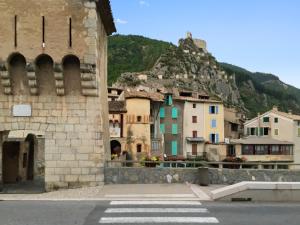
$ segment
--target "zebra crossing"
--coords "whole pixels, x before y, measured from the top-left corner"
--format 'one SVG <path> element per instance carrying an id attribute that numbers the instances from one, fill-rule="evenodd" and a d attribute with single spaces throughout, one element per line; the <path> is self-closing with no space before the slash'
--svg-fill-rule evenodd
<path id="1" fill-rule="evenodd" d="M 124 200 L 120 201 L 111 201 L 109 206 L 104 212 L 104 216 L 99 219 L 99 224 L 217 224 L 220 222 L 217 218 L 209 216 L 209 212 L 208 209 L 202 207 L 202 204 L 198 201 L 169 201 L 145 200 L 141 201 L 133 200 L 129 200 L 127 201 Z"/>

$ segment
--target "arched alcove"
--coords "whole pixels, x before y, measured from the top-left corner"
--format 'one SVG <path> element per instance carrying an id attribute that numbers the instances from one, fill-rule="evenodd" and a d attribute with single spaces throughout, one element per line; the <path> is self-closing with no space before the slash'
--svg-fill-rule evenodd
<path id="1" fill-rule="evenodd" d="M 81 93 L 81 80 L 80 65 L 80 61 L 78 57 L 74 55 L 68 55 L 64 57 L 62 61 L 63 69 L 64 80 L 65 90 L 65 94 L 68 95 L 80 95 Z"/>
<path id="2" fill-rule="evenodd" d="M 110 143 L 111 151 L 112 156 L 113 154 L 120 155 L 121 153 L 121 144 L 120 142 L 116 140 L 112 140 Z"/>
<path id="3" fill-rule="evenodd" d="M 26 69 L 26 60 L 24 56 L 22 54 L 18 53 L 14 53 L 9 56 L 7 61 L 8 65 L 8 70 L 10 75 L 12 86 L 12 93 L 15 95 L 29 95 L 30 93 L 28 83 L 28 79 Z"/>
<path id="4" fill-rule="evenodd" d="M 39 91 L 40 95 L 55 95 L 56 93 L 55 81 L 54 74 L 53 64 L 54 64 L 53 60 L 49 55 L 45 54 L 41 54 L 36 58 L 35 62 L 36 70 L 36 74 Z"/>

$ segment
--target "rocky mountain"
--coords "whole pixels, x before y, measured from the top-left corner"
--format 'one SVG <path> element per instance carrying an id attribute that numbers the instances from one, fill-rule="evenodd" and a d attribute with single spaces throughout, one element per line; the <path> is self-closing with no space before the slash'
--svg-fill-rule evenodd
<path id="1" fill-rule="evenodd" d="M 246 112 L 249 118 L 253 117 L 259 112 L 263 112 L 270 109 L 274 105 L 279 106 L 280 110 L 286 111 L 290 109 L 296 113 L 300 113 L 300 90 L 284 83 L 277 77 L 271 74 L 259 73 L 253 73 L 239 67 L 224 63 L 219 63 L 203 46 L 199 46 L 198 41 L 189 37 L 179 40 L 179 45 L 177 46 L 164 42 L 150 39 L 139 36 L 128 36 L 118 35 L 110 37 L 109 44 L 109 81 L 119 86 L 134 86 L 141 85 L 153 88 L 157 88 L 164 87 L 168 88 L 175 87 L 189 90 L 200 91 L 205 91 L 213 97 L 222 100 L 225 105 L 235 107 Z"/>

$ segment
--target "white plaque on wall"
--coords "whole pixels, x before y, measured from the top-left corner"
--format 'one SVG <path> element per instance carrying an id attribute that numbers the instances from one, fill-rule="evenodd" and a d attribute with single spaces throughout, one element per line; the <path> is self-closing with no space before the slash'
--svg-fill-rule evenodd
<path id="1" fill-rule="evenodd" d="M 31 105 L 23 104 L 19 104 L 21 105 L 14 105 L 12 111 L 13 116 L 16 117 L 29 117 L 33 114 L 32 113 Z"/>

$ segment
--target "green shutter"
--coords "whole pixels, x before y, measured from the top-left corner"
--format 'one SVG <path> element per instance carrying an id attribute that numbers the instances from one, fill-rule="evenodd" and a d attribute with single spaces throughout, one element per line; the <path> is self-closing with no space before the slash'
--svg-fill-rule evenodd
<path id="1" fill-rule="evenodd" d="M 168 105 L 172 105 L 173 104 L 172 97 L 170 94 L 168 97 Z"/>
<path id="2" fill-rule="evenodd" d="M 177 156 L 177 141 L 172 141 L 172 154 L 173 156 Z"/>
<path id="3" fill-rule="evenodd" d="M 178 111 L 176 107 L 173 107 L 172 110 L 172 117 L 173 119 L 177 119 L 178 117 Z"/>
<path id="4" fill-rule="evenodd" d="M 262 127 L 260 127 L 259 132 L 259 136 L 263 136 L 263 131 L 264 131 Z"/>
<path id="5" fill-rule="evenodd" d="M 178 128 L 177 124 L 172 124 L 172 134 L 178 134 Z"/>
<path id="6" fill-rule="evenodd" d="M 160 108 L 160 118 L 165 118 L 165 109 L 164 108 Z"/>
<path id="7" fill-rule="evenodd" d="M 258 136 L 258 128 L 256 126 L 255 131 L 255 135 Z"/>

